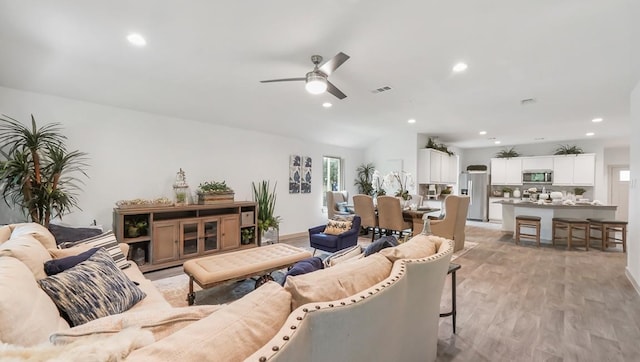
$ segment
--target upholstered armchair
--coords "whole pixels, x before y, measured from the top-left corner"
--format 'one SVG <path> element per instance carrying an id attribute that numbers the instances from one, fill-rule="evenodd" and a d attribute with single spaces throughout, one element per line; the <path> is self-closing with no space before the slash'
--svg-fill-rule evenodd
<path id="1" fill-rule="evenodd" d="M 445 218 L 438 220 L 431 220 L 430 224 L 431 230 L 434 235 L 449 239 L 454 241 L 454 252 L 464 248 L 465 234 L 465 228 L 469 204 L 470 200 L 469 196 L 448 195 L 444 201 Z"/>
<path id="2" fill-rule="evenodd" d="M 327 225 L 317 226 L 309 229 L 310 246 L 314 248 L 314 255 L 316 249 L 318 249 L 332 253 L 357 244 L 361 223 L 361 218 L 356 215 L 351 222 L 350 228 L 346 231 L 336 235 L 333 231 L 330 234 L 328 229 L 326 234 L 325 231 Z M 329 220 L 330 222 L 341 223 L 338 221 Z"/>
<path id="3" fill-rule="evenodd" d="M 353 214 L 352 210 L 344 209 L 348 202 L 348 191 L 327 191 L 326 194 L 327 208 L 328 218 L 333 219 L 335 215 L 351 215 Z"/>

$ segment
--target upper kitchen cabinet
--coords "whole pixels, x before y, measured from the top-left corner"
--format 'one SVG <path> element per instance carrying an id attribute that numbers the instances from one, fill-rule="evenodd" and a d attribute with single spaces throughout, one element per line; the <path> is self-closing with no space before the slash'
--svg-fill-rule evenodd
<path id="1" fill-rule="evenodd" d="M 491 158 L 491 185 L 522 185 L 522 158 L 515 157 L 513 158 Z"/>
<path id="2" fill-rule="evenodd" d="M 458 169 L 458 155 L 452 155 L 432 149 L 418 149 L 418 171 L 417 180 L 419 184 L 452 184 L 457 183 Z"/>
<path id="3" fill-rule="evenodd" d="M 539 156 L 535 157 L 522 157 L 522 170 L 525 171 L 553 170 L 553 156 Z"/>
<path id="4" fill-rule="evenodd" d="M 595 154 L 581 154 L 577 155 L 558 155 L 553 157 L 553 185 L 566 186 L 594 186 L 595 174 Z"/>

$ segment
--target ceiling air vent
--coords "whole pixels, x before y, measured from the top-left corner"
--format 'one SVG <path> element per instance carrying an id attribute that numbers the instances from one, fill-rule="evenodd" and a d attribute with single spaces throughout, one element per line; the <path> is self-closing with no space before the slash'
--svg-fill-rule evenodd
<path id="1" fill-rule="evenodd" d="M 391 90 L 391 87 L 387 86 L 383 86 L 385 87 L 376 88 L 378 89 L 371 90 L 371 93 L 375 94 Z"/>
<path id="2" fill-rule="evenodd" d="M 521 105 L 531 105 L 537 102 L 535 98 L 527 98 L 529 99 L 524 99 L 520 101 Z"/>

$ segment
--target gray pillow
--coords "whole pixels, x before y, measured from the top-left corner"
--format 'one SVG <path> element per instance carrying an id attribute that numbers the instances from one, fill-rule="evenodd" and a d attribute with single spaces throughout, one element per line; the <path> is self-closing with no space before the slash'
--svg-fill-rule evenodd
<path id="1" fill-rule="evenodd" d="M 65 242 L 73 242 L 85 239 L 102 234 L 102 230 L 99 228 L 75 227 L 71 227 L 53 224 L 49 223 L 48 229 L 55 238 L 56 242 L 58 245 Z"/>
<path id="2" fill-rule="evenodd" d="M 146 297 L 145 293 L 141 290 L 118 268 L 112 258 L 104 249 L 100 248 L 88 259 L 73 267 L 53 276 L 38 280 L 40 286 L 54 302 L 60 311 L 67 315 L 73 326 L 80 325 L 99 318 L 124 312 Z"/>

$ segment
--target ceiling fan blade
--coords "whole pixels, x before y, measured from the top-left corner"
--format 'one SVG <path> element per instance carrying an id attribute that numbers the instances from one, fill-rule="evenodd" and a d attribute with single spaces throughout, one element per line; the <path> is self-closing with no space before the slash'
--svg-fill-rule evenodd
<path id="1" fill-rule="evenodd" d="M 339 67 L 351 57 L 341 52 L 326 62 L 320 67 L 319 68 L 320 71 L 327 75 L 329 75 Z"/>
<path id="2" fill-rule="evenodd" d="M 301 77 L 299 78 L 291 78 L 279 79 L 265 80 L 259 81 L 262 83 L 277 82 L 296 81 L 305 81 L 306 79 L 305 77 Z"/>
<path id="3" fill-rule="evenodd" d="M 344 93 L 337 88 L 337 87 L 327 80 L 327 92 L 333 95 L 339 99 L 343 99 L 347 97 Z"/>

